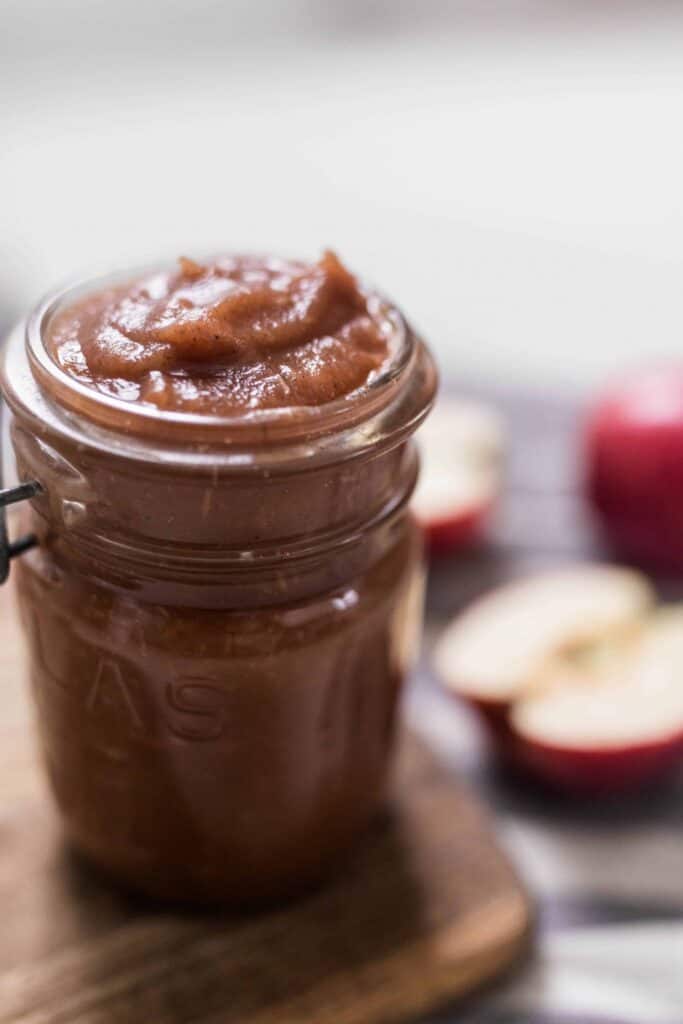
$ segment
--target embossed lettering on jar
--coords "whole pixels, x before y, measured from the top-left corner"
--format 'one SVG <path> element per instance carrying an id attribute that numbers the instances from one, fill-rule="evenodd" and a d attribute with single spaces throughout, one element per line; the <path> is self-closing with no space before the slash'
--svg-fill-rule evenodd
<path id="1" fill-rule="evenodd" d="M 411 436 L 432 402 L 436 376 L 429 354 L 394 306 L 361 285 L 330 253 L 314 264 L 239 256 L 88 282 L 49 297 L 8 340 L 2 379 L 20 478 L 42 484 L 24 517 L 41 542 L 14 565 L 42 750 L 49 779 L 70 841 L 109 874 L 131 887 L 171 900 L 250 904 L 287 895 L 318 880 L 338 862 L 372 815 L 382 795 L 396 722 L 398 696 L 420 629 L 421 543 L 407 506 L 418 468 Z"/>

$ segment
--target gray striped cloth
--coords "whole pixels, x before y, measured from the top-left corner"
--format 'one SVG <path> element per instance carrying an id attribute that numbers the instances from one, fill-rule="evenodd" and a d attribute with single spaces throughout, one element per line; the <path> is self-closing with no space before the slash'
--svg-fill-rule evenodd
<path id="1" fill-rule="evenodd" d="M 431 1022 L 479 1024 L 683 1024 L 683 774 L 639 796 L 592 803 L 557 797 L 504 777 L 491 762 L 476 719 L 442 693 L 429 664 L 429 647 L 449 618 L 475 596 L 508 579 L 567 562 L 609 558 L 595 536 L 580 495 L 580 403 L 561 398 L 497 394 L 474 389 L 467 392 L 495 402 L 507 418 L 513 439 L 507 488 L 490 543 L 476 551 L 434 564 L 430 571 L 426 641 L 422 664 L 407 695 L 407 717 L 443 760 L 470 783 L 494 811 L 500 838 L 537 900 L 541 919 L 536 953 L 522 970 L 467 1006 L 428 1018 Z M 683 599 L 683 580 L 659 581 L 662 596 Z"/>

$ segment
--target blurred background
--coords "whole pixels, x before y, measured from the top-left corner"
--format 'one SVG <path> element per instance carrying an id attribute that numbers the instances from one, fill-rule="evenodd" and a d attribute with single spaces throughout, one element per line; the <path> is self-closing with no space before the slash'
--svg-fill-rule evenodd
<path id="1" fill-rule="evenodd" d="M 681 286 L 683 223 L 683 3 L 661 0 L 213 0 L 0 0 L 0 329 L 22 315 L 48 288 L 79 273 L 219 249 L 263 249 L 312 258 L 327 245 L 399 302 L 432 345 L 448 383 L 497 404 L 512 425 L 508 491 L 488 549 L 432 566 L 429 637 L 471 597 L 488 586 L 537 567 L 596 555 L 576 487 L 576 402 L 622 368 L 681 352 L 683 329 Z M 579 807 L 511 786 L 490 771 L 475 720 L 439 693 L 426 662 L 407 704 L 413 721 L 445 759 L 494 806 L 499 834 L 538 899 L 543 933 L 536 962 L 492 1003 L 490 1020 L 529 1024 L 535 1013 L 587 1014 L 582 1019 L 676 1024 L 683 1001 L 683 896 L 680 883 L 683 772 L 664 793 L 625 805 Z"/>
<path id="2" fill-rule="evenodd" d="M 335 246 L 350 264 L 397 298 L 430 340 L 445 370 L 470 377 L 577 386 L 598 379 L 618 363 L 677 350 L 683 329 L 679 282 L 683 165 L 680 100 L 683 83 L 683 5 L 677 2 L 522 0 L 182 0 L 2 0 L 0 39 L 0 321 L 6 323 L 26 309 L 42 291 L 74 273 L 207 248 L 262 248 L 311 257 L 323 246 Z"/>

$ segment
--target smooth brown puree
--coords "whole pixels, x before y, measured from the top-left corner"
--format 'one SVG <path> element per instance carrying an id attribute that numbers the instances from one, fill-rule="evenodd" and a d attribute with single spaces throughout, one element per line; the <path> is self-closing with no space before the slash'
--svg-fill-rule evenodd
<path id="1" fill-rule="evenodd" d="M 109 395 L 169 411 L 230 415 L 261 409 L 319 405 L 350 395 L 368 382 L 388 358 L 393 327 L 379 297 L 364 291 L 334 253 L 328 251 L 314 264 L 251 256 L 232 256 L 201 264 L 181 257 L 176 270 L 155 273 L 126 284 L 91 294 L 60 312 L 49 327 L 46 345 L 52 357 L 70 376 Z"/>
<path id="2" fill-rule="evenodd" d="M 337 447 L 325 403 L 359 397 L 393 355 L 400 313 L 363 289 L 331 252 L 313 265 L 264 258 L 232 257 L 201 266 L 183 258 L 178 269 L 88 294 L 54 314 L 43 337 L 53 361 L 93 391 L 148 405 L 163 459 L 134 447 L 119 426 L 131 412 L 117 406 L 107 435 L 92 431 L 87 415 L 62 420 L 55 380 L 38 376 L 40 402 L 17 361 L 21 337 L 8 347 L 16 370 L 5 371 L 4 388 L 14 415 L 12 434 L 20 476 L 43 485 L 26 513 L 40 545 L 20 559 L 15 569 L 45 765 L 68 835 L 92 861 L 137 890 L 175 901 L 252 904 L 286 896 L 315 882 L 338 863 L 372 816 L 382 796 L 392 746 L 400 687 L 415 646 L 420 618 L 420 537 L 407 506 L 418 466 L 410 435 L 432 401 L 436 376 L 427 352 L 406 324 L 404 339 L 416 357 L 399 382 L 391 413 L 350 449 L 343 430 Z M 178 447 L 166 447 L 167 410 L 245 417 L 252 411 L 310 406 L 330 429 L 307 443 L 306 457 L 272 459 L 259 423 L 251 434 L 260 463 L 221 461 L 222 448 L 195 445 L 191 428 Z"/>

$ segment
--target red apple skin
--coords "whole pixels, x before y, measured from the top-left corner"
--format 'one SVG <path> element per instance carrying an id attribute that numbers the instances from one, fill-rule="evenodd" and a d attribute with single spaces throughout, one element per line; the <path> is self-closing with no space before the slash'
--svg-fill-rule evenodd
<path id="1" fill-rule="evenodd" d="M 459 702 L 465 704 L 475 712 L 483 728 L 490 745 L 492 753 L 505 764 L 515 763 L 517 759 L 517 740 L 511 729 L 510 716 L 511 704 L 510 700 L 502 700 L 479 698 L 467 693 L 460 693 L 450 688 L 446 688 L 449 695 Z"/>
<path id="2" fill-rule="evenodd" d="M 585 749 L 564 748 L 553 744 L 547 744 L 516 733 L 511 728 L 513 759 L 522 769 L 543 783 L 568 794 L 583 797 L 614 796 L 636 792 L 649 784 L 661 779 L 680 763 L 683 757 L 683 735 L 678 733 L 654 742 L 625 746 L 621 748 Z"/>
<path id="3" fill-rule="evenodd" d="M 450 694 L 473 709 L 482 723 L 494 753 L 502 765 L 567 795 L 581 798 L 618 796 L 633 793 L 664 777 L 683 761 L 683 733 L 675 733 L 658 741 L 612 748 L 586 749 L 567 748 L 545 743 L 521 734 L 515 730 L 511 718 L 514 701 L 478 698 L 468 693 L 461 694 L 449 689 Z"/>
<path id="4" fill-rule="evenodd" d="M 457 696 L 474 710 L 480 719 L 491 741 L 496 745 L 500 744 L 507 745 L 511 736 L 510 721 L 509 715 L 511 706 L 509 701 L 479 698 L 466 694 Z"/>
<path id="5" fill-rule="evenodd" d="M 481 538 L 484 534 L 493 510 L 493 501 L 482 505 L 462 510 L 450 516 L 444 516 L 427 522 L 420 520 L 425 535 L 427 550 L 431 557 L 443 557 L 454 554 L 469 547 Z"/>
<path id="6" fill-rule="evenodd" d="M 676 571 L 683 571 L 683 365 L 646 371 L 617 385 L 594 406 L 587 419 L 585 437 L 586 486 L 588 499 L 607 537 L 616 550 L 636 561 L 655 568 Z"/>

